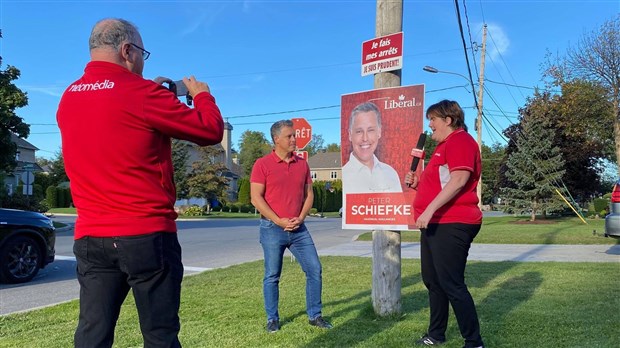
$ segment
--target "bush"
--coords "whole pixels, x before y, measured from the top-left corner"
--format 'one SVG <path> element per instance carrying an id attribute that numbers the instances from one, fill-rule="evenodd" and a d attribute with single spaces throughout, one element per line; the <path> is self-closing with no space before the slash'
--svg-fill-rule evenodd
<path id="1" fill-rule="evenodd" d="M 237 203 L 236 205 L 238 208 L 240 213 L 253 213 L 254 211 L 254 206 L 253 206 L 250 204 L 241 204 Z"/>
<path id="2" fill-rule="evenodd" d="M 17 209 L 31 211 L 44 212 L 48 210 L 47 207 L 42 207 L 40 203 L 30 196 L 23 195 L 21 191 L 15 191 L 12 196 L 6 197 L 3 203 L 3 208 Z"/>
<path id="3" fill-rule="evenodd" d="M 49 186 L 46 190 L 46 198 L 47 204 L 50 209 L 52 208 L 56 208 L 58 207 L 58 203 L 56 187 L 54 186 Z"/>
<path id="4" fill-rule="evenodd" d="M 604 217 L 607 216 L 608 212 L 607 209 L 604 209 L 600 211 L 599 215 L 600 217 Z"/>
<path id="5" fill-rule="evenodd" d="M 606 210 L 609 204 L 610 200 L 609 198 L 595 198 L 593 201 L 594 209 L 595 211 L 600 212 L 603 210 Z"/>
<path id="6" fill-rule="evenodd" d="M 231 209 L 228 211 L 232 212 L 237 213 L 235 212 L 239 212 L 239 207 L 235 205 L 233 205 L 229 207 Z"/>
<path id="7" fill-rule="evenodd" d="M 66 189 L 64 189 L 60 187 L 56 187 L 57 205 L 57 207 L 62 208 L 67 207 L 68 205 L 65 199 L 66 197 L 64 191 Z"/>
<path id="8" fill-rule="evenodd" d="M 38 207 L 40 212 L 46 212 L 50 209 L 48 205 L 47 200 L 44 199 L 39 202 L 39 207 Z"/>
<path id="9" fill-rule="evenodd" d="M 318 212 L 317 208 L 311 208 L 310 213 L 310 215 L 316 215 Z"/>
<path id="10" fill-rule="evenodd" d="M 203 216 L 204 211 L 202 210 L 204 209 L 196 205 L 193 205 L 189 207 L 183 212 L 184 217 L 185 216 Z"/>

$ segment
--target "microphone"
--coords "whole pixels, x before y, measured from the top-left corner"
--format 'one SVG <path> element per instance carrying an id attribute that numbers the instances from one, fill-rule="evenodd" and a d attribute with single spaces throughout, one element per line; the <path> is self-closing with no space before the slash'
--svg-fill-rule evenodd
<path id="1" fill-rule="evenodd" d="M 411 150 L 411 156 L 413 156 L 410 169 L 414 172 L 416 171 L 419 163 L 420 159 L 424 157 L 424 151 L 423 151 L 426 138 L 426 133 L 424 132 L 420 134 L 418 141 L 415 148 Z M 407 184 L 408 187 L 411 184 Z"/>

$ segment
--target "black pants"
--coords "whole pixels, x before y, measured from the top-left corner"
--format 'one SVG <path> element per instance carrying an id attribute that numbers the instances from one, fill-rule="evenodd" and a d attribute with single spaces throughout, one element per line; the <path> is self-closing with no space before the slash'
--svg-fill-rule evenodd
<path id="1" fill-rule="evenodd" d="M 176 233 L 161 232 L 133 237 L 123 237 L 101 238 L 85 237 L 74 241 L 74 251 L 77 261 L 77 276 L 80 286 L 80 310 L 79 321 L 74 337 L 74 347 L 85 348 L 112 347 L 115 327 L 122 304 L 131 288 L 135 299 L 145 348 L 157 348 L 181 347 L 178 337 L 180 322 L 178 314 L 180 303 L 180 294 L 183 269 L 181 258 L 181 250 Z M 127 344 L 120 342 L 120 347 Z"/>
<path id="2" fill-rule="evenodd" d="M 474 238 L 480 230 L 480 225 L 453 223 L 455 224 L 429 224 L 428 229 L 421 229 L 421 261 L 422 279 L 429 292 L 430 314 L 430 320 L 428 335 L 435 339 L 444 341 L 449 314 L 449 304 L 451 305 L 455 314 L 461 334 L 465 340 L 465 347 L 477 347 L 483 345 L 481 337 L 478 318 L 474 302 L 464 280 L 464 273 L 469 249 Z"/>

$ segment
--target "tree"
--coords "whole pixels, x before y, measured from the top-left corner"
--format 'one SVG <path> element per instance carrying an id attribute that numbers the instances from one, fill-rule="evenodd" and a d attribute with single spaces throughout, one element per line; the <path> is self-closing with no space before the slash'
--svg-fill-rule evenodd
<path id="1" fill-rule="evenodd" d="M 325 151 L 328 152 L 341 152 L 341 148 L 339 144 L 335 143 L 330 143 L 325 147 Z"/>
<path id="2" fill-rule="evenodd" d="M 251 187 L 249 177 L 242 177 L 238 182 L 239 187 L 238 194 L 238 203 L 244 205 L 251 204 L 251 193 L 250 195 Z"/>
<path id="3" fill-rule="evenodd" d="M 70 181 L 65 171 L 64 160 L 63 156 L 60 150 L 54 155 L 56 156 L 52 161 L 50 167 L 50 173 L 49 175 L 50 179 L 49 183 L 53 186 L 57 186 L 62 183 Z"/>
<path id="4" fill-rule="evenodd" d="M 177 199 L 185 199 L 189 197 L 189 189 L 187 181 L 188 177 L 188 168 L 187 164 L 189 157 L 189 148 L 190 144 L 183 140 L 173 139 L 172 142 L 172 161 L 174 173 L 174 179 L 176 190 Z"/>
<path id="5" fill-rule="evenodd" d="M 304 150 L 308 152 L 308 156 L 310 157 L 323 150 L 324 150 L 324 140 L 321 134 L 313 134 L 311 140 L 308 144 L 304 149 Z"/>
<path id="6" fill-rule="evenodd" d="M 16 165 L 16 155 L 17 147 L 11 139 L 12 132 L 21 138 L 26 138 L 30 133 L 29 125 L 23 122 L 23 119 L 16 114 L 15 110 L 28 104 L 27 94 L 18 89 L 12 81 L 18 79 L 20 75 L 20 71 L 16 68 L 12 66 L 8 66 L 5 70 L 0 70 L 0 171 L 11 173 Z M 2 61 L 0 56 L 0 66 Z"/>
<path id="7" fill-rule="evenodd" d="M 482 204 L 492 204 L 495 198 L 500 197 L 500 180 L 499 176 L 501 164 L 505 159 L 505 146 L 498 143 L 496 143 L 489 147 L 489 146 L 483 144 L 481 153 L 482 163 Z"/>
<path id="8" fill-rule="evenodd" d="M 271 150 L 271 146 L 262 132 L 247 130 L 241 135 L 239 146 L 240 150 L 239 155 L 239 161 L 245 175 L 250 175 L 253 166 L 256 160 L 266 154 Z"/>
<path id="9" fill-rule="evenodd" d="M 610 160 L 617 163 L 620 158 L 620 14 L 615 14 L 614 17 L 604 23 L 601 28 L 583 36 L 575 47 L 569 48 L 564 59 L 555 64 L 549 64 L 547 75 L 553 78 L 556 85 L 561 85 L 567 81 L 578 79 L 599 83 L 606 90 L 606 96 L 612 105 L 613 112 L 610 120 L 604 113 L 598 123 L 608 124 L 609 129 L 613 129 L 615 142 L 614 155 Z"/>
<path id="10" fill-rule="evenodd" d="M 529 211 L 531 216 L 530 220 L 534 221 L 538 212 L 545 216 L 548 211 L 557 211 L 562 209 L 563 203 L 555 192 L 558 184 L 565 172 L 563 168 L 564 164 L 560 149 L 554 145 L 555 130 L 549 124 L 548 104 L 536 100 L 531 102 L 530 108 L 521 109 L 522 114 L 516 135 L 511 138 L 511 144 L 509 144 L 513 149 L 508 158 L 505 175 L 511 184 L 501 190 L 510 212 L 525 212 Z"/>
<path id="11" fill-rule="evenodd" d="M 563 178 L 564 182 L 571 194 L 581 201 L 588 201 L 594 196 L 599 194 L 602 173 L 602 169 L 599 164 L 602 159 L 609 159 L 614 157 L 613 134 L 613 109 L 611 103 L 607 99 L 605 90 L 599 83 L 575 79 L 562 85 L 562 94 L 551 99 L 552 105 L 551 127 L 559 130 L 554 142 L 561 150 L 565 163 L 566 173 Z"/>
<path id="12" fill-rule="evenodd" d="M 228 170 L 223 162 L 219 160 L 223 151 L 220 147 L 212 146 L 200 147 L 201 160 L 197 161 L 192 164 L 192 170 L 187 180 L 189 188 L 189 197 L 205 198 L 209 200 L 218 200 L 222 202 L 227 200 L 227 191 L 229 180 L 224 175 Z"/>

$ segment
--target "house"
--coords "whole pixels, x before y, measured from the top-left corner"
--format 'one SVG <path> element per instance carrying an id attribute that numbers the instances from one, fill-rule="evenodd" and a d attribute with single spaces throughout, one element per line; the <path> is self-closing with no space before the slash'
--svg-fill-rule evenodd
<path id="1" fill-rule="evenodd" d="M 16 144 L 17 148 L 16 155 L 16 161 L 17 165 L 12 173 L 8 173 L 4 181 L 5 188 L 6 188 L 9 195 L 12 195 L 15 191 L 20 182 L 31 185 L 34 183 L 29 179 L 33 179 L 32 173 L 42 171 L 42 169 L 36 162 L 36 151 L 39 149 L 25 140 L 12 133 L 11 134 L 11 141 Z"/>
<path id="2" fill-rule="evenodd" d="M 308 158 L 308 163 L 310 168 L 313 181 L 333 181 L 342 178 L 341 152 L 320 152 Z"/>
<path id="3" fill-rule="evenodd" d="M 227 169 L 229 170 L 222 174 L 229 179 L 228 195 L 228 199 L 231 203 L 237 201 L 238 181 L 241 176 L 242 169 L 238 164 L 234 162 L 232 157 L 233 153 L 232 146 L 232 134 L 233 126 L 229 123 L 225 121 L 224 128 L 224 134 L 221 144 L 212 145 L 219 150 L 219 157 L 215 159 L 215 161 L 224 163 Z M 186 141 L 188 148 L 188 159 L 186 165 L 188 172 L 192 170 L 192 165 L 194 162 L 202 160 L 198 145 Z M 189 205 L 194 204 L 202 206 L 206 205 L 205 199 L 195 198 L 178 200 L 175 205 Z"/>

